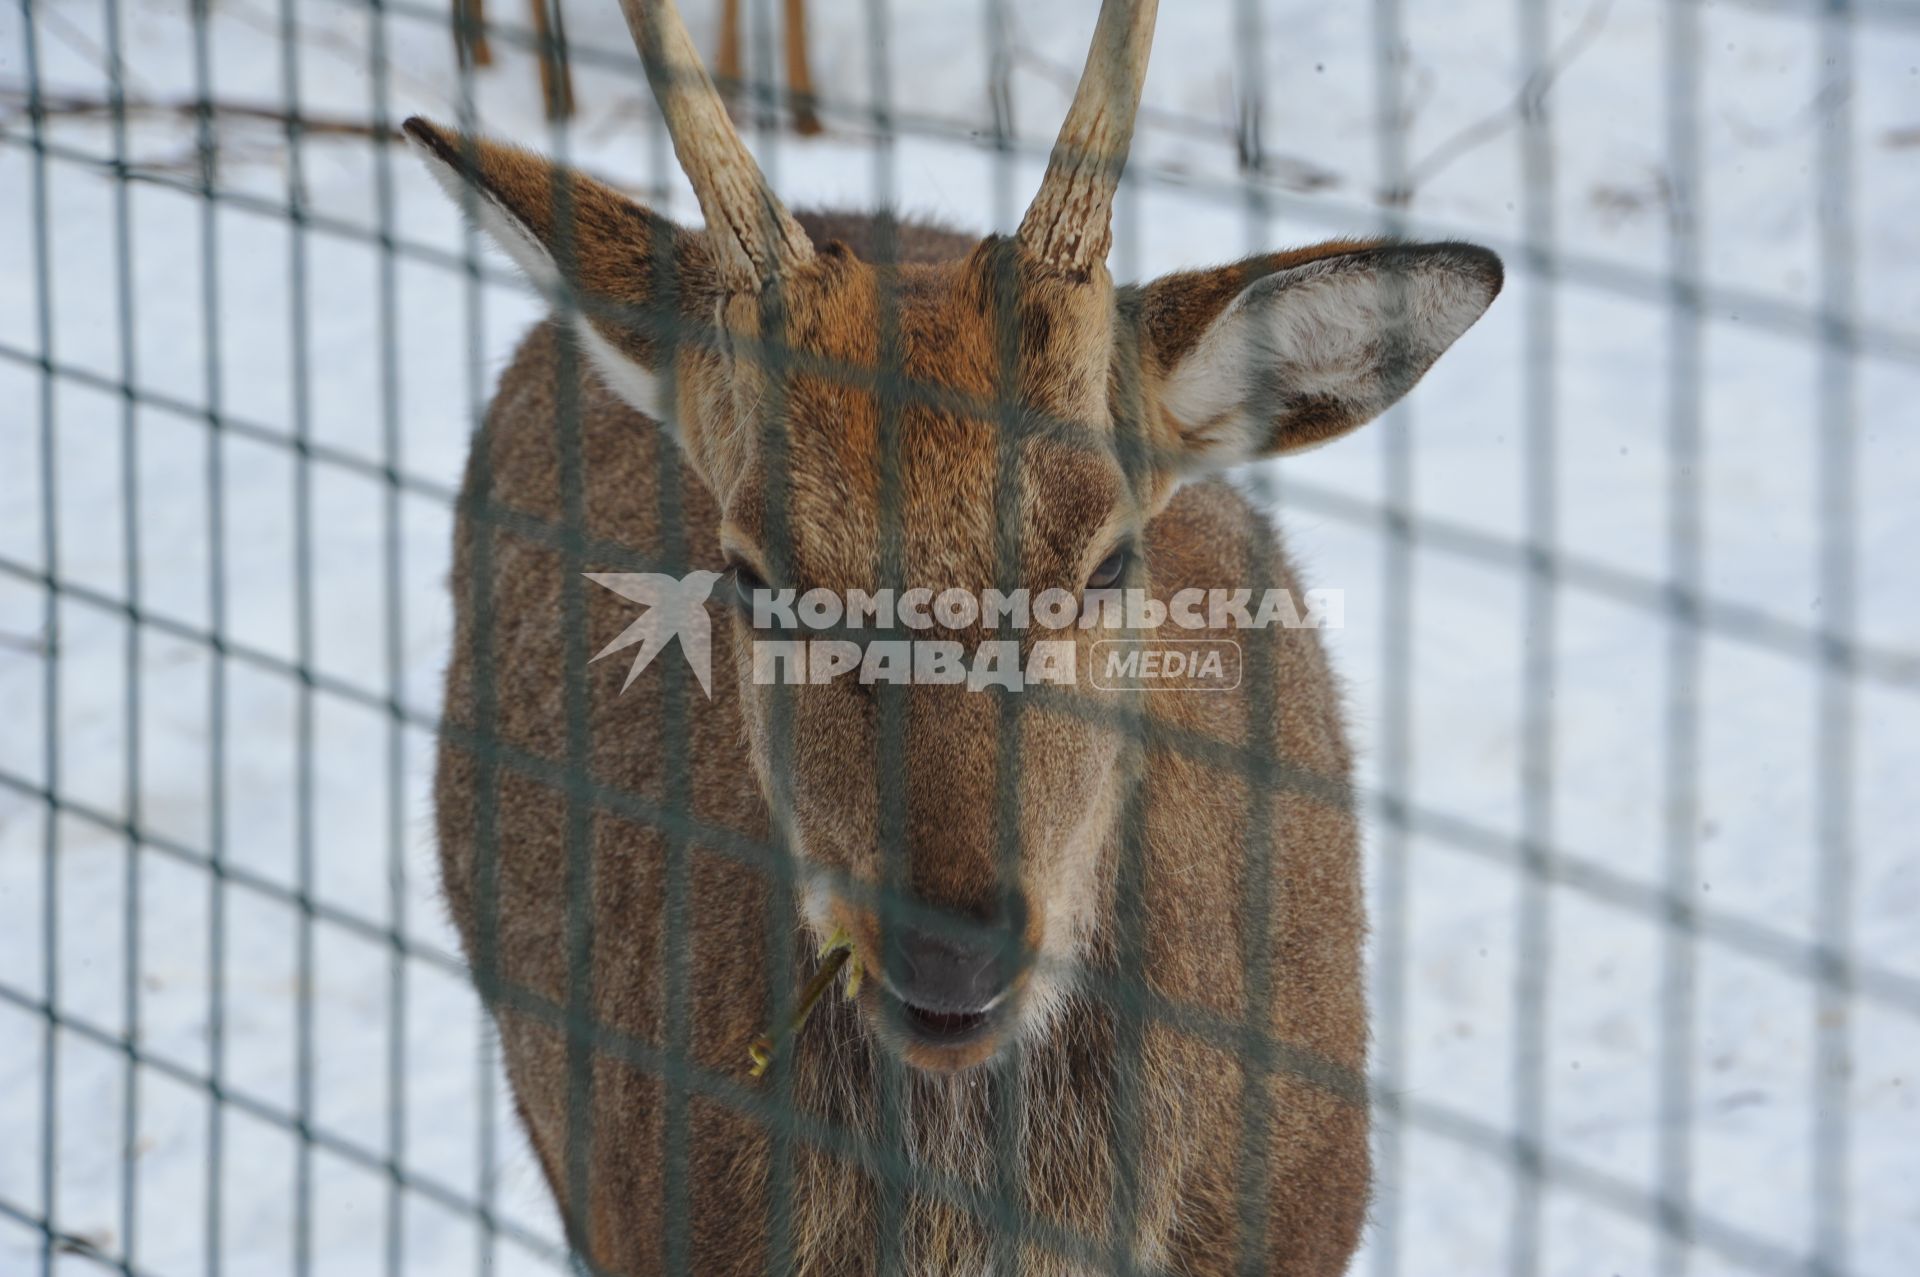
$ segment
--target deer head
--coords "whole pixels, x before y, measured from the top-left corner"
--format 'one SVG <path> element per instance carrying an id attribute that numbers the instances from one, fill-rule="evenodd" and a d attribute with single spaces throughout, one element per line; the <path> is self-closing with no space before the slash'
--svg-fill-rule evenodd
<path id="1" fill-rule="evenodd" d="M 962 259 L 928 266 L 862 262 L 842 243 L 814 244 L 766 185 L 668 0 L 621 1 L 706 227 L 683 230 L 602 184 L 525 152 L 409 119 L 406 131 L 438 178 L 542 289 L 566 299 L 585 356 L 618 394 L 665 425 L 719 505 L 731 577 L 719 589 L 1029 591 L 1150 586 L 1149 524 L 1189 476 L 1317 445 L 1359 427 L 1399 398 L 1490 303 L 1502 284 L 1498 259 L 1472 246 L 1339 242 L 1116 290 L 1107 270 L 1111 213 L 1151 46 L 1155 0 L 1104 0 L 1086 66 L 1040 190 L 1014 236 L 983 239 Z M 871 688 L 851 678 L 794 686 L 755 683 L 737 661 L 755 783 L 803 868 L 803 913 L 822 938 L 843 927 L 872 971 L 864 1005 L 877 1029 L 920 1068 L 951 1071 L 986 1060 L 1009 1036 L 1045 1021 L 1102 913 L 1128 778 L 1125 728 L 1071 700 L 1126 696 L 1081 685 L 1007 714 L 1006 695 L 948 684 Z M 930 631 L 972 647 L 988 637 L 976 624 Z M 742 608 L 735 635 L 753 636 Z"/>

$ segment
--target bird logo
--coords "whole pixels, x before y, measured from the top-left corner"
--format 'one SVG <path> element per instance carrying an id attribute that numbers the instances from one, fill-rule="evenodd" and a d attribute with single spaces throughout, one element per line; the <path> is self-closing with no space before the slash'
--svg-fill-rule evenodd
<path id="1" fill-rule="evenodd" d="M 620 691 L 624 692 L 667 644 L 676 637 L 705 694 L 711 699 L 711 622 L 705 606 L 713 586 L 722 574 L 708 570 L 696 570 L 679 579 L 659 573 L 586 573 L 587 578 L 629 600 L 642 605 L 647 609 L 591 660 L 595 661 L 639 643 L 640 647 Z"/>

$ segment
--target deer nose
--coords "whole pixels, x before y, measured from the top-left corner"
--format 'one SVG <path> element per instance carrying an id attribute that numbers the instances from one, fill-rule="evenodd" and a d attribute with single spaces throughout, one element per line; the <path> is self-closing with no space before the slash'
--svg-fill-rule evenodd
<path id="1" fill-rule="evenodd" d="M 1024 942 L 1025 902 L 1013 899 L 1005 908 L 993 910 L 986 921 L 941 918 L 900 924 L 892 944 L 885 946 L 885 972 L 894 992 L 905 1004 L 923 1011 L 952 1015 L 968 1015 L 984 1012 L 994 1006 L 1029 962 Z"/>

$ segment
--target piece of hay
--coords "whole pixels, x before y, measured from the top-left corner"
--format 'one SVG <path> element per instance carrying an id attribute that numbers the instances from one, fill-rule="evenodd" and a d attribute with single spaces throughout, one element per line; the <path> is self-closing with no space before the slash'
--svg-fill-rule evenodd
<path id="1" fill-rule="evenodd" d="M 823 962 L 801 991 L 794 1013 L 780 1030 L 760 1036 L 747 1048 L 751 1062 L 750 1077 L 759 1078 L 766 1073 L 772 1062 L 777 1039 L 798 1033 L 813 1008 L 842 969 L 848 972 L 843 995 L 851 1000 L 859 994 L 864 968 L 854 948 L 853 937 L 843 928 L 837 926 L 818 953 Z"/>

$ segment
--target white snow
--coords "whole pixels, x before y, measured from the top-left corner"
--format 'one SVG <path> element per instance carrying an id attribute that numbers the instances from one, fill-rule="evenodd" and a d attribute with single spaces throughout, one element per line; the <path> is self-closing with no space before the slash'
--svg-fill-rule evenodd
<path id="1" fill-rule="evenodd" d="M 1312 583 L 1346 589 L 1346 629 L 1333 636 L 1371 789 L 1389 752 L 1392 628 L 1408 642 L 1403 1069 L 1376 1079 L 1410 1105 L 1398 1172 L 1382 1178 L 1372 1248 L 1390 1239 L 1404 1273 L 1486 1273 L 1509 1264 L 1517 1042 L 1542 1037 L 1547 1171 L 1539 1271 L 1578 1275 L 1651 1271 L 1659 1242 L 1667 805 L 1678 763 L 1667 751 L 1671 349 L 1665 42 L 1676 10 L 1698 13 L 1699 49 L 1702 522 L 1709 624 L 1699 641 L 1695 985 L 1683 1114 L 1699 1230 L 1691 1272 L 1795 1271 L 1816 1246 L 1817 1005 L 1808 967 L 1822 873 L 1819 627 L 1836 621 L 1820 568 L 1821 400 L 1819 158 L 1828 111 L 1849 104 L 1856 301 L 1853 633 L 1869 652 L 1851 690 L 1848 931 L 1861 973 L 1826 1032 L 1844 1035 L 1846 1272 L 1906 1273 L 1920 1247 L 1920 678 L 1920 434 L 1920 23 L 1894 4 L 1867 5 L 1851 36 L 1852 80 L 1829 92 L 1813 4 L 1784 0 L 1550 2 L 1552 205 L 1560 278 L 1543 279 L 1518 252 L 1529 206 L 1513 103 L 1528 70 L 1515 3 L 1403 5 L 1404 151 L 1418 176 L 1409 233 L 1481 238 L 1507 254 L 1508 292 L 1427 378 L 1400 419 L 1262 473 Z M 405 149 L 314 133 L 300 150 L 311 231 L 295 239 L 284 214 L 293 170 L 277 123 L 223 118 L 217 186 L 234 196 L 205 219 L 191 117 L 137 113 L 128 132 L 128 294 L 121 296 L 111 130 L 103 115 L 54 114 L 43 169 L 30 146 L 23 9 L 0 13 L 0 1070 L 0 1272 L 37 1271 L 46 1131 L 53 1132 L 54 1227 L 115 1257 L 123 1252 L 122 1155 L 136 1183 L 132 1263 L 143 1273 L 202 1271 L 215 1241 L 227 1273 L 278 1273 L 295 1263 L 297 1111 L 314 1129 L 308 1233 L 314 1272 L 359 1275 L 386 1263 L 391 1157 L 402 1181 L 401 1271 L 478 1272 L 483 1238 L 464 1206 L 489 1193 L 504 1227 L 499 1271 L 555 1271 L 556 1223 L 507 1104 L 434 891 L 426 793 L 446 628 L 447 508 L 474 415 L 537 303 L 494 254 L 470 284 L 457 214 Z M 1164 5 L 1115 270 L 1128 278 L 1382 225 L 1376 5 L 1261 0 L 1255 49 L 1227 0 Z M 761 150 L 791 204 L 869 205 L 879 199 L 978 230 L 1012 225 L 1066 100 L 1051 68 L 1078 68 L 1094 4 L 1012 5 L 1014 157 L 1002 168 L 992 154 L 985 0 L 814 3 L 815 76 L 836 109 L 823 139 L 763 136 Z M 691 220 L 691 195 L 669 167 L 615 5 L 570 0 L 580 117 L 562 140 L 541 119 L 534 63 L 506 36 L 473 84 L 488 131 L 569 154 Z M 389 116 L 461 114 L 444 5 L 297 0 L 298 100 L 316 118 L 370 120 L 383 36 Z M 1544 1025 L 1520 1018 L 1525 623 L 1529 432 L 1554 438 L 1551 749 Z M 280 7 L 268 0 L 214 0 L 206 40 L 214 99 L 271 108 L 287 98 Z M 128 95 L 170 105 L 195 96 L 194 30 L 187 0 L 121 0 Z M 27 9 L 49 98 L 105 96 L 103 0 L 38 0 Z M 208 1236 L 211 854 L 225 860 L 220 1236 Z M 1393 430 L 1406 431 L 1416 535 L 1407 611 L 1394 610 L 1381 523 Z M 1248 66 L 1258 68 L 1271 173 L 1264 201 L 1243 193 L 1227 121 Z M 303 1101 L 298 957 L 303 809 L 314 902 L 310 1072 Z M 1550 421 L 1528 417 L 1529 297 L 1551 289 Z M 860 115 L 875 91 L 868 17 L 887 12 L 883 69 L 906 130 L 882 151 Z M 295 433 L 310 437 L 311 651 L 301 652 Z M 37 201 L 44 180 L 53 456 L 44 457 Z M 128 978 L 138 987 L 138 1122 L 124 1117 Z M 224 757 L 213 755 L 211 629 L 224 634 Z M 42 1088 L 49 976 L 61 1015 L 51 1124 Z M 128 823 L 139 829 L 136 969 L 128 973 Z M 401 251 L 382 272 L 382 181 Z M 405 939 L 404 1005 L 394 1004 L 392 930 Z M 1372 882 L 1393 883 L 1374 812 Z M 137 501 L 137 561 L 127 562 L 127 481 Z M 208 404 L 223 414 L 210 493 Z M 303 739 L 301 660 L 318 681 Z M 714 5 L 686 5 L 709 49 Z M 519 30 L 521 8 L 495 0 L 492 17 Z M 47 630 L 45 573 L 62 585 Z M 409 477 L 390 506 L 384 466 Z"/>

